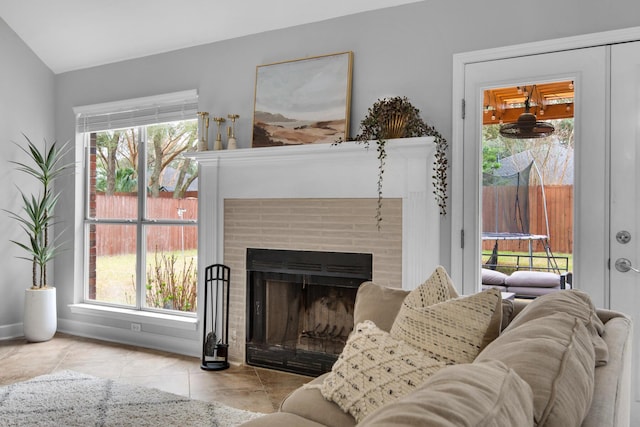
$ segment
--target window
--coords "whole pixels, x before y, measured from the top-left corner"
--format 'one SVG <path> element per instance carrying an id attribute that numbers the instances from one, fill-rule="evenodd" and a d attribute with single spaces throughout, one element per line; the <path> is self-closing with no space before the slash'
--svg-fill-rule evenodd
<path id="1" fill-rule="evenodd" d="M 196 115 L 198 98 L 194 90 L 172 94 L 76 109 L 78 131 L 85 144 L 86 187 L 84 225 L 85 237 L 85 272 L 84 302 L 143 310 L 169 312 L 196 315 L 198 209 L 197 166 L 193 160 L 183 157 L 183 153 L 197 150 L 198 134 Z"/>

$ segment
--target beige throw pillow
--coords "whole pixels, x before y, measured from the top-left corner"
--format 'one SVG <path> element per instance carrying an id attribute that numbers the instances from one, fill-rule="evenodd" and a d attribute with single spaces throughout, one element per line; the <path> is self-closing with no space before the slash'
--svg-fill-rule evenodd
<path id="1" fill-rule="evenodd" d="M 321 393 L 325 398 L 334 402 L 344 411 L 349 413 L 359 422 L 371 412 L 409 393 L 424 382 L 429 376 L 445 366 L 443 363 L 428 357 L 422 352 L 390 336 L 388 332 L 383 331 L 369 320 L 357 325 L 347 342 L 342 353 L 321 386 Z"/>
<path id="2" fill-rule="evenodd" d="M 450 427 L 468 426 L 481 427 L 524 427 L 533 425 L 533 396 L 530 386 L 512 370 L 499 361 L 489 361 L 484 363 L 464 364 L 446 367 L 433 375 L 421 386 L 410 394 L 400 399 L 392 405 L 385 406 L 365 418 L 359 426 L 366 427 L 409 426 Z"/>
<path id="3" fill-rule="evenodd" d="M 413 291 L 405 300 L 390 331 L 392 336 L 422 350 L 429 356 L 447 364 L 470 363 L 485 346 L 499 335 L 501 327 L 502 309 L 500 290 L 495 289 L 489 289 L 483 292 L 438 303 L 430 306 L 411 305 L 427 299 L 413 297 Z"/>
<path id="4" fill-rule="evenodd" d="M 516 328 L 509 328 L 479 354 L 474 363 L 495 360 L 499 360 L 514 371 L 529 384 L 533 392 L 534 416 L 536 426 L 555 427 L 580 426 L 590 407 L 594 389 L 595 356 L 589 333 L 581 320 L 566 313 L 559 312 L 545 317 L 534 319 Z"/>
<path id="5" fill-rule="evenodd" d="M 459 297 L 451 279 L 443 266 L 437 266 L 433 273 L 425 282 L 409 293 L 403 303 L 413 307 L 425 307 L 454 298 Z"/>

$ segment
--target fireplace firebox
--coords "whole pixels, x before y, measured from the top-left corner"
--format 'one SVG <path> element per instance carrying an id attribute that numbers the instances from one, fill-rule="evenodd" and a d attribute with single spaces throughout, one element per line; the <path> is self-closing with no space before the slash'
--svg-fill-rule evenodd
<path id="1" fill-rule="evenodd" d="M 356 292 L 361 283 L 372 279 L 372 254 L 259 249 L 249 248 L 247 252 L 247 318 L 246 362 L 250 365 L 315 376 L 329 371 L 342 350 L 353 327 L 353 315 Z"/>

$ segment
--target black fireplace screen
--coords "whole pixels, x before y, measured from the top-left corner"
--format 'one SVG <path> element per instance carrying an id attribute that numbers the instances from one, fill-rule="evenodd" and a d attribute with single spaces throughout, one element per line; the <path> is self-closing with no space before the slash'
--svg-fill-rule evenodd
<path id="1" fill-rule="evenodd" d="M 309 375 L 317 375 L 329 370 L 342 350 L 353 327 L 353 315 L 356 292 L 360 284 L 372 278 L 372 254 L 301 251 L 254 249 L 247 249 L 247 337 L 246 350 L 247 364 Z"/>

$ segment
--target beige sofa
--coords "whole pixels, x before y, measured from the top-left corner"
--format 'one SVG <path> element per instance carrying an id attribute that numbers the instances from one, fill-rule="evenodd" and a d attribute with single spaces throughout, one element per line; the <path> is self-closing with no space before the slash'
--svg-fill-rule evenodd
<path id="1" fill-rule="evenodd" d="M 584 298 L 586 294 L 568 289 L 541 297 L 533 310 L 522 311 L 536 301 L 502 301 L 500 336 L 486 346 L 472 363 L 446 366 L 410 393 L 366 416 L 358 425 L 367 426 L 401 425 L 406 426 L 482 426 L 535 425 L 555 426 L 580 425 L 584 427 L 629 427 L 631 320 L 621 313 L 593 308 L 593 324 L 604 325 L 595 338 L 607 344 L 592 344 L 588 339 L 574 339 L 561 349 L 560 362 L 551 384 L 552 389 L 544 398 L 555 399 L 553 404 L 547 403 L 543 415 L 538 409 L 541 391 L 536 390 L 538 379 L 550 375 L 543 359 L 548 350 L 535 351 L 541 340 L 549 341 L 551 350 L 564 339 L 555 338 L 557 326 L 535 327 L 536 322 L 543 323 L 552 318 L 565 320 L 562 324 L 572 324 L 568 314 L 553 315 L 558 311 L 588 311 L 581 307 L 572 307 L 576 296 Z M 357 424 L 354 417 L 323 396 L 319 387 L 330 373 L 326 373 L 284 398 L 279 411 L 246 423 L 245 427 L 295 426 L 306 427 L 330 426 L 349 427 Z M 384 288 L 369 282 L 360 287 L 356 301 L 355 324 L 368 318 L 385 331 L 390 330 L 408 292 L 396 289 Z M 589 362 L 577 363 L 582 357 L 570 352 L 579 347 L 592 357 Z M 487 402 L 484 408 L 476 407 L 482 400 Z M 522 376 L 531 384 L 523 386 Z M 577 319 L 574 328 L 583 327 Z"/>

